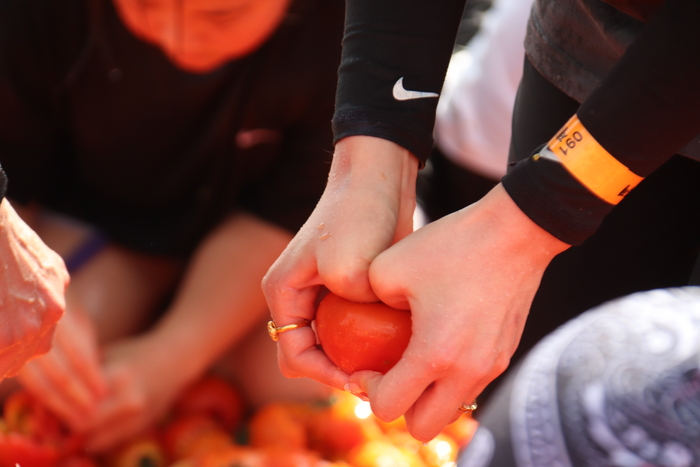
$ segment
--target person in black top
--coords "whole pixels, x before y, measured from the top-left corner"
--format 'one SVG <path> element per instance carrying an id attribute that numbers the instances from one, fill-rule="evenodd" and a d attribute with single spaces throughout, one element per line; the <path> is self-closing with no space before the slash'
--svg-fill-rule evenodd
<path id="1" fill-rule="evenodd" d="M 68 311 L 57 332 L 53 351 L 24 368 L 18 379 L 76 429 L 87 433 L 90 448 L 103 449 L 131 435 L 162 414 L 179 390 L 206 371 L 229 347 L 242 342 L 234 354 L 239 372 L 244 364 L 242 345 L 260 342 L 247 337 L 268 311 L 259 285 L 263 275 L 313 209 L 326 183 L 332 143 L 331 123 L 345 4 L 339 0 L 69 0 L 64 2 L 9 0 L 0 5 L 0 159 L 10 179 L 8 197 L 24 208 L 25 217 L 46 242 L 65 257 L 73 278 L 67 293 Z M 275 381 L 256 388 L 246 379 L 255 404 L 285 386 Z M 274 358 L 274 347 L 266 341 L 257 356 Z M 167 303 L 161 316 L 152 315 Z"/>
<path id="2" fill-rule="evenodd" d="M 413 337 L 401 361 L 384 376 L 365 372 L 350 376 L 337 370 L 313 344 L 313 335 L 305 328 L 287 333 L 278 341 L 286 374 L 306 376 L 368 396 L 376 415 L 385 420 L 404 414 L 413 436 L 428 441 L 470 404 L 507 366 L 518 345 L 531 303 L 546 269 L 556 255 L 587 240 L 619 202 L 619 210 L 647 186 L 659 168 L 677 152 L 693 156 L 700 128 L 700 37 L 696 26 L 700 18 L 700 3 L 695 0 L 604 2 L 600 0 L 540 0 L 535 3 L 526 41 L 526 55 L 548 83 L 581 106 L 555 107 L 558 113 L 550 115 L 548 103 L 521 92 L 515 117 L 525 128 L 513 132 L 536 140 L 523 142 L 509 174 L 479 202 L 411 233 L 410 218 L 415 200 L 414 183 L 417 170 L 430 152 L 435 104 L 463 1 L 443 2 L 438 9 L 433 2 L 378 2 L 350 0 L 334 121 L 336 150 L 327 191 L 306 225 L 267 275 L 263 286 L 277 326 L 314 318 L 313 297 L 320 283 L 343 297 L 361 301 L 380 300 L 413 313 Z M 322 241 L 313 229 L 322 224 L 334 235 Z M 552 126 L 542 126 L 546 134 L 528 132 L 547 116 Z M 636 231 L 615 229 L 621 237 L 634 237 Z M 607 261 L 587 254 L 589 261 Z"/>

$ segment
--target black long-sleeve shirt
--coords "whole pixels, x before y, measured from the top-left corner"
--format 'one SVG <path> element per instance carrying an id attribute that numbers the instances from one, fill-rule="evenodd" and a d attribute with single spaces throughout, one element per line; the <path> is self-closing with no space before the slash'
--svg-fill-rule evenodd
<path id="1" fill-rule="evenodd" d="M 431 133 L 436 99 L 424 98 L 407 101 L 392 100 L 391 92 L 396 80 L 405 76 L 406 89 L 438 92 L 440 87 L 463 1 L 455 0 L 441 2 L 388 0 L 377 2 L 370 0 L 348 0 L 348 10 L 334 125 L 335 140 L 355 133 L 381 136 L 403 145 L 423 161 L 427 157 L 432 141 Z M 668 0 L 651 14 L 648 24 L 640 23 L 639 32 L 596 88 L 583 101 L 577 114 L 594 138 L 611 154 L 636 174 L 645 177 L 700 134 L 700 0 Z M 578 244 L 591 235 L 612 207 L 581 186 L 560 164 L 541 160 L 536 165 L 528 158 L 502 180 L 506 190 L 524 212 L 546 230 L 567 243 Z M 604 4 L 599 0 L 561 0 L 557 3 L 571 3 Z M 621 11 L 618 21 L 639 21 Z M 583 18 L 559 18 L 574 23 Z M 549 199 L 547 204 L 540 203 L 537 197 Z M 634 6 L 635 0 L 625 2 Z"/>

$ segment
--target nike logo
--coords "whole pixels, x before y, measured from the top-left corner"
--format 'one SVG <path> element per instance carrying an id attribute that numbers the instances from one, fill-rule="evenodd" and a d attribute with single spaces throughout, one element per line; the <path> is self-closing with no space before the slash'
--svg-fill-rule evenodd
<path id="1" fill-rule="evenodd" d="M 395 99 L 400 101 L 416 99 L 424 98 L 439 97 L 438 93 L 431 92 L 415 91 L 405 89 L 403 83 L 403 77 L 401 77 L 394 85 L 392 94 Z"/>

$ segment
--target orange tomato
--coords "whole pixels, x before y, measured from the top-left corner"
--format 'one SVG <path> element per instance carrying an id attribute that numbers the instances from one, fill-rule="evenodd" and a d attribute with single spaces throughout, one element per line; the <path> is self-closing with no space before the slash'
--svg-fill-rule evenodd
<path id="1" fill-rule="evenodd" d="M 450 437 L 444 434 L 440 434 L 425 444 L 421 444 L 418 453 L 428 467 L 452 467 L 456 464 L 459 448 L 456 442 Z"/>
<path id="2" fill-rule="evenodd" d="M 174 461 L 195 455 L 203 451 L 234 444 L 230 435 L 213 420 L 204 415 L 184 415 L 173 420 L 164 427 L 161 436 L 161 443 L 168 458 Z"/>
<path id="3" fill-rule="evenodd" d="M 357 407 L 364 402 L 347 392 L 336 391 L 332 398 L 333 402 L 330 406 L 316 412 L 309 422 L 309 447 L 323 454 L 326 459 L 335 460 L 343 460 L 352 449 L 371 440 L 381 438 L 383 434 L 374 417 L 371 413 L 363 414 L 358 414 Z"/>
<path id="4" fill-rule="evenodd" d="M 278 448 L 292 450 L 299 450 L 306 449 L 308 442 L 307 428 L 304 419 L 300 417 L 293 404 L 278 402 L 271 402 L 260 408 L 252 417 L 249 424 L 249 433 L 250 445 L 255 448 Z"/>
<path id="5" fill-rule="evenodd" d="M 317 467 L 321 460 L 321 459 L 318 453 L 307 450 L 290 451 L 286 449 L 273 448 L 260 451 L 263 453 L 265 461 L 265 467 Z"/>
<path id="6" fill-rule="evenodd" d="M 329 359 L 339 368 L 349 374 L 362 370 L 371 370 L 384 373 L 394 366 L 401 357 L 411 337 L 411 314 L 407 311 L 394 309 L 380 302 L 374 303 L 359 303 L 346 300 L 329 292 L 321 301 L 318 307 L 315 324 L 318 340 Z"/>
<path id="7" fill-rule="evenodd" d="M 358 447 L 349 453 L 348 462 L 354 467 L 426 467 L 420 456 L 407 450 L 395 445 L 387 440 L 373 440 Z"/>
<path id="8" fill-rule="evenodd" d="M 466 414 L 461 416 L 454 422 L 443 429 L 442 433 L 453 439 L 457 444 L 459 448 L 462 448 L 469 444 L 470 441 L 479 425 L 479 423 L 470 416 Z"/>
<path id="9" fill-rule="evenodd" d="M 218 377 L 212 375 L 208 375 L 195 382 L 182 392 L 173 405 L 173 412 L 177 415 L 184 415 L 201 414 L 209 416 L 218 422 L 226 430 L 233 430 L 243 419 L 245 404 L 241 393 L 229 383 Z"/>
<path id="10" fill-rule="evenodd" d="M 205 452 L 191 458 L 179 461 L 170 467 L 229 467 L 233 466 L 240 467 L 267 467 L 264 454 L 259 451 L 253 449 L 240 446 L 229 446 L 231 447 Z"/>

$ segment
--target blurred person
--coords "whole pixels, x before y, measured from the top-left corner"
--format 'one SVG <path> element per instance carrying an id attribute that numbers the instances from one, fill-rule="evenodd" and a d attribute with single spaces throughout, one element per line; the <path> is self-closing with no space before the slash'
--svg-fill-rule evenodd
<path id="1" fill-rule="evenodd" d="M 636 291 L 687 284 L 698 251 L 700 235 L 700 163 L 700 117 L 700 62 L 687 58 L 700 55 L 700 3 L 696 0 L 621 1 L 583 0 L 536 0 L 528 23 L 522 79 L 515 102 L 509 161 L 512 167 L 500 183 L 478 202 L 412 232 L 410 221 L 415 202 L 415 179 L 431 150 L 435 107 L 449 59 L 463 2 L 399 2 L 348 1 L 346 28 L 333 124 L 336 146 L 327 189 L 310 218 L 265 277 L 264 289 L 275 323 L 280 326 L 314 318 L 316 296 L 321 284 L 340 296 L 357 301 L 382 301 L 393 307 L 412 310 L 413 336 L 400 362 L 384 375 L 370 372 L 343 373 L 316 347 L 313 332 L 306 327 L 283 334 L 279 341 L 281 367 L 288 376 L 304 376 L 369 397 L 374 413 L 385 421 L 404 415 L 412 435 L 427 442 L 462 412 L 471 410 L 478 395 L 508 367 L 520 344 L 534 297 L 546 284 L 545 270 L 563 285 L 549 297 L 551 311 L 537 322 L 553 327 L 595 304 Z M 314 229 L 321 224 L 334 235 L 322 240 Z M 562 258 L 563 269 L 550 268 Z"/>
<path id="2" fill-rule="evenodd" d="M 287 381 L 267 359 L 274 361 L 275 345 L 255 338 L 268 312 L 260 284 L 263 275 L 313 209 L 326 183 L 331 145 L 331 121 L 344 11 L 343 1 L 285 0 L 71 0 L 65 2 L 10 0 L 0 5 L 0 159 L 11 181 L 8 195 L 23 207 L 23 216 L 36 232 L 65 259 L 73 278 L 66 294 L 67 312 L 57 329 L 53 351 L 22 369 L 17 379 L 75 429 L 86 434 L 88 448 L 101 451 L 139 432 L 162 415 L 178 392 L 230 353 L 217 369 L 240 382 L 253 404 L 282 396 L 311 398 L 327 391 L 310 381 Z M 267 368 L 267 374 L 247 371 L 250 367 Z"/>
<path id="3" fill-rule="evenodd" d="M 461 454 L 458 465 L 464 467 L 555 465 L 577 467 L 609 466 L 614 467 L 662 467 L 669 466 L 688 467 L 700 465 L 700 300 L 700 287 L 684 287 L 640 292 L 605 303 L 574 318 L 538 343 L 513 370 L 494 395 L 494 402 L 478 415 L 480 425 L 470 444 Z"/>

